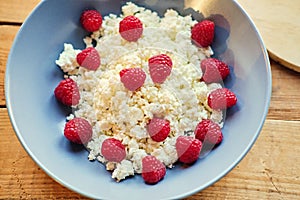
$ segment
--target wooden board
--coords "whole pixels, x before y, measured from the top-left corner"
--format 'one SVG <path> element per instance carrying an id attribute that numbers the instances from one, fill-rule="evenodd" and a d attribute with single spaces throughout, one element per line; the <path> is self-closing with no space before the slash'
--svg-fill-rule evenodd
<path id="1" fill-rule="evenodd" d="M 300 72 L 300 4 L 300 0 L 237 0 L 250 16 L 258 28 L 261 34 L 267 48 L 269 52 L 270 57 L 276 61 L 287 67 L 296 71 Z"/>

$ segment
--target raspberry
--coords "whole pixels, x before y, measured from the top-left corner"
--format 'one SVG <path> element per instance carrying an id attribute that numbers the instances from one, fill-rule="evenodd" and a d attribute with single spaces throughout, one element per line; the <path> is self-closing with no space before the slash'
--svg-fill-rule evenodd
<path id="1" fill-rule="evenodd" d="M 101 153 L 104 157 L 106 159 L 109 161 L 114 162 L 121 162 L 126 156 L 126 152 L 125 147 L 121 142 L 120 140 L 113 138 L 107 138 L 109 139 L 105 139 L 103 143 L 102 142 Z"/>
<path id="2" fill-rule="evenodd" d="M 98 31 L 101 28 L 102 24 L 102 17 L 100 13 L 96 10 L 86 10 L 81 14 L 80 21 L 84 29 L 90 32 Z"/>
<path id="3" fill-rule="evenodd" d="M 65 137 L 69 140 L 74 143 L 80 144 L 84 144 L 88 142 L 91 139 L 92 135 L 92 127 L 88 121 L 82 118 L 73 118 L 73 119 L 69 121 L 65 124 L 64 133 Z"/>
<path id="4" fill-rule="evenodd" d="M 195 162 L 198 158 L 199 157 L 202 146 L 202 142 L 199 140 L 189 136 L 179 136 L 176 141 L 176 144 L 175 144 L 178 157 L 179 157 L 179 161 L 186 164 L 191 164 Z"/>
<path id="5" fill-rule="evenodd" d="M 143 25 L 139 18 L 136 17 L 131 15 L 124 18 L 119 24 L 119 32 L 122 38 L 130 42 L 135 42 L 142 36 L 143 30 Z"/>
<path id="6" fill-rule="evenodd" d="M 121 81 L 125 87 L 126 88 L 131 91 L 134 91 L 141 87 L 144 83 L 146 78 L 146 73 L 140 68 L 128 68 L 120 71 L 120 77 Z"/>
<path id="7" fill-rule="evenodd" d="M 160 142 L 166 139 L 168 136 L 170 132 L 170 123 L 168 120 L 157 118 L 152 118 L 147 126 L 147 130 L 149 134 L 153 141 Z"/>
<path id="8" fill-rule="evenodd" d="M 142 177 L 146 183 L 150 184 L 154 184 L 158 182 L 165 176 L 166 172 L 166 168 L 163 163 L 156 158 L 156 157 L 150 155 L 146 155 L 142 160 Z"/>
<path id="9" fill-rule="evenodd" d="M 54 92 L 56 99 L 63 103 L 65 105 L 70 106 L 74 106 L 78 104 L 80 99 L 80 96 L 79 89 L 75 81 L 69 78 L 62 80 L 55 89 Z"/>
<path id="10" fill-rule="evenodd" d="M 220 88 L 212 91 L 208 96 L 208 106 L 213 109 L 221 109 L 219 110 L 225 109 L 231 107 L 235 105 L 237 101 L 236 95 L 233 92 L 226 88 Z"/>
<path id="11" fill-rule="evenodd" d="M 168 55 L 164 54 L 159 54 L 161 55 L 152 56 L 154 57 L 149 58 L 148 63 L 150 75 L 151 78 L 154 83 L 162 84 L 167 78 L 171 73 L 172 67 L 173 64 L 171 59 Z"/>
<path id="12" fill-rule="evenodd" d="M 205 119 L 198 123 L 194 132 L 195 132 L 195 137 L 201 141 L 203 142 L 207 142 L 211 144 L 218 144 L 222 142 L 223 136 L 220 126 L 214 122 L 208 119 Z"/>
<path id="13" fill-rule="evenodd" d="M 201 68 L 203 73 L 202 80 L 206 82 L 207 83 L 219 82 L 223 80 L 229 75 L 230 71 L 228 65 L 223 62 L 215 58 L 206 58 L 208 59 L 204 59 L 201 63 Z"/>
<path id="14" fill-rule="evenodd" d="M 202 47 L 207 47 L 212 44 L 214 37 L 214 32 L 215 26 L 214 22 L 213 22 L 209 20 L 204 20 L 200 22 L 199 22 L 192 27 L 191 32 L 191 38 L 196 45 Z"/>
<path id="15" fill-rule="evenodd" d="M 101 63 L 100 58 L 100 56 L 98 52 L 95 48 L 91 47 L 89 47 L 83 50 L 79 53 L 77 55 L 76 59 L 78 64 L 83 67 L 90 70 L 97 70 Z"/>

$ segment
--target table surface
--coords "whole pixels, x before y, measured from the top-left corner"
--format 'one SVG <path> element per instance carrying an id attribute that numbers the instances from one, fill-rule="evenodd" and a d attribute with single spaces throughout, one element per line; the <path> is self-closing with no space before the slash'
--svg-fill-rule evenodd
<path id="1" fill-rule="evenodd" d="M 210 187 L 187 198 L 185 200 L 202 199 L 281 199 L 300 199 L 300 156 L 299 152 L 300 138 L 300 74 L 290 70 L 271 60 L 272 75 L 273 81 L 271 102 L 269 112 L 259 138 L 245 158 L 229 173 L 219 181 Z M 7 58 L 14 38 L 25 18 L 39 2 L 39 0 L 26 0 L 26 4 L 23 0 L 0 0 L 0 148 L 0 199 L 85 199 L 85 197 L 79 195 L 62 186 L 49 177 L 42 169 L 38 167 L 25 151 L 18 140 L 11 125 L 7 112 L 4 91 L 4 81 Z"/>

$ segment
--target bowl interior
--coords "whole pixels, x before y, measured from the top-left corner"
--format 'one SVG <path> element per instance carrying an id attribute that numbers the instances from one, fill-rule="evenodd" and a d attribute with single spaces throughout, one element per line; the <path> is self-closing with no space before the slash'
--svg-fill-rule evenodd
<path id="1" fill-rule="evenodd" d="M 139 0 L 134 2 L 157 11 L 162 14 L 167 8 L 174 8 L 184 14 L 191 13 L 190 9 L 184 10 L 185 6 L 193 6 L 194 9 L 201 10 L 201 14 L 193 12 L 195 18 L 211 18 L 216 24 L 216 39 L 213 45 L 217 57 L 228 63 L 234 72 L 224 84 L 236 93 L 239 101 L 237 106 L 228 110 L 224 130 L 224 142 L 206 157 L 199 160 L 192 166 L 184 169 L 178 166 L 171 170 L 167 170 L 167 177 L 158 184 L 150 186 L 145 184 L 139 175 L 119 183 L 115 183 L 103 165 L 97 162 L 89 162 L 87 158 L 88 152 L 82 147 L 70 144 L 62 135 L 65 118 L 70 113 L 58 104 L 53 95 L 54 88 L 63 77 L 61 70 L 56 66 L 55 61 L 62 50 L 64 42 L 72 43 L 75 48 L 84 48 L 83 37 L 88 34 L 79 26 L 79 13 L 88 8 L 96 8 L 104 15 L 111 13 L 119 14 L 122 1 L 116 0 L 46 0 L 41 2 L 25 22 L 17 36 L 8 59 L 5 84 L 7 105 L 13 126 L 18 137 L 25 149 L 37 164 L 49 175 L 57 181 L 70 189 L 92 198 L 105 199 L 177 199 L 194 193 L 209 186 L 230 171 L 243 157 L 254 143 L 264 122 L 267 113 L 271 91 L 271 76 L 270 67 L 266 50 L 254 25 L 245 13 L 235 1 L 212 0 L 190 1 L 143 1 Z M 21 85 L 19 80 L 23 80 Z"/>

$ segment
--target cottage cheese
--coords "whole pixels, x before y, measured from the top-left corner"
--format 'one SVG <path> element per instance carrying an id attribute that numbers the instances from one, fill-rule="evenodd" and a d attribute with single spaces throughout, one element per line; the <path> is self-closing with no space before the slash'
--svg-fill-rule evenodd
<path id="1" fill-rule="evenodd" d="M 209 92 L 222 86 L 218 84 L 206 84 L 200 80 L 202 73 L 200 67 L 200 61 L 206 57 L 210 57 L 213 53 L 210 47 L 206 48 L 199 48 L 191 43 L 191 27 L 196 23 L 191 16 L 180 16 L 174 9 L 167 10 L 164 16 L 160 18 L 157 13 L 128 2 L 122 9 L 122 15 L 118 16 L 111 14 L 104 17 L 102 28 L 84 39 L 87 47 L 92 46 L 92 40 L 96 41 L 96 47 L 101 57 L 101 65 L 97 71 L 89 71 L 79 66 L 76 61 L 76 56 L 81 50 L 76 49 L 70 44 L 64 44 L 64 49 L 56 63 L 65 72 L 66 76 L 76 81 L 80 90 L 81 99 L 73 113 L 67 118 L 82 117 L 88 120 L 93 125 L 93 137 L 87 145 L 89 152 L 89 160 L 98 160 L 106 165 L 106 169 L 112 171 L 112 177 L 119 181 L 137 173 L 141 173 L 142 166 L 141 161 L 143 157 L 149 154 L 155 156 L 171 169 L 178 158 L 175 147 L 176 138 L 181 135 L 188 134 L 194 137 L 193 130 L 201 119 L 211 119 L 222 126 L 222 112 L 210 109 L 207 105 L 207 97 Z M 159 86 L 153 84 L 149 75 L 148 66 L 148 59 L 152 56 L 163 53 L 169 55 L 173 62 L 172 72 L 165 82 Z M 119 23 L 124 16 L 135 15 L 142 21 L 144 28 L 143 36 L 136 42 L 128 42 L 122 39 L 118 31 Z M 119 163 L 108 162 L 100 153 L 102 142 L 109 137 L 113 137 L 122 141 L 126 148 L 127 154 L 126 159 Z M 146 72 L 147 76 L 144 84 L 138 91 L 132 92 L 126 89 L 120 81 L 119 73 L 123 68 L 140 67 Z M 149 136 L 146 130 L 146 125 L 154 115 L 163 116 L 170 121 L 171 132 L 166 140 L 162 142 L 155 142 Z"/>

